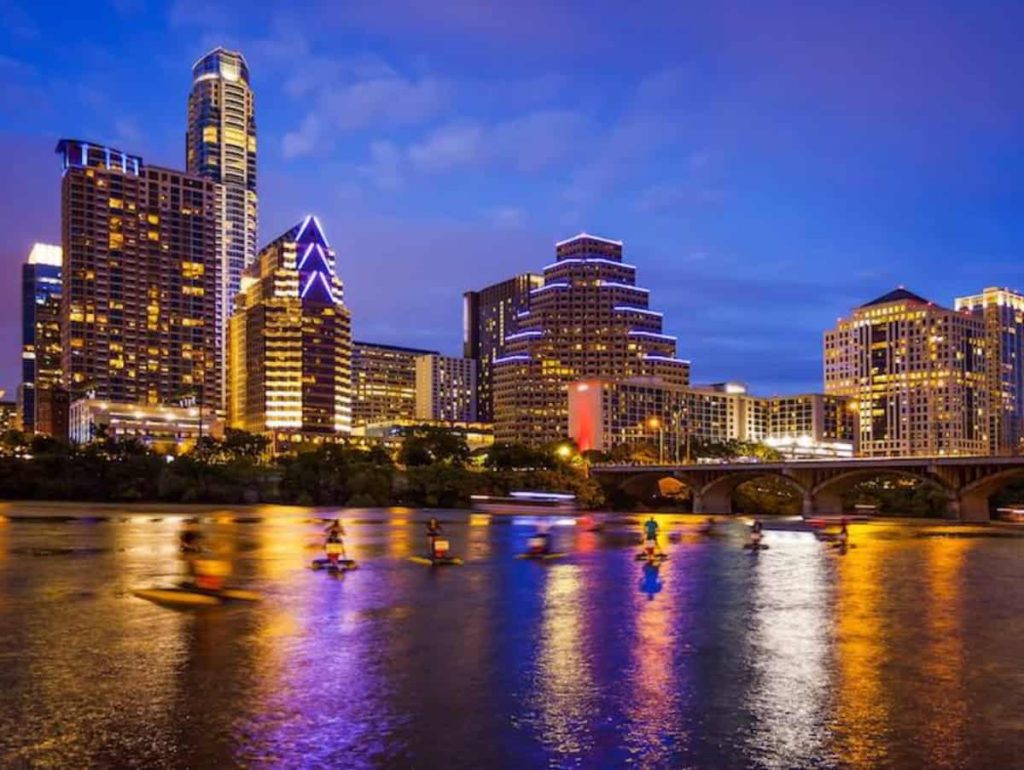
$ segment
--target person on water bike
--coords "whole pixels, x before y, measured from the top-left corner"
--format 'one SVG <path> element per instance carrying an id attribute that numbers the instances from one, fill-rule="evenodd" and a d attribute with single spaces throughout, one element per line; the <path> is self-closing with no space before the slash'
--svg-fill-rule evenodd
<path id="1" fill-rule="evenodd" d="M 759 547 L 763 538 L 763 524 L 760 519 L 755 519 L 751 526 L 750 537 L 750 544 L 755 548 Z"/>
<path id="2" fill-rule="evenodd" d="M 845 548 L 849 541 L 848 521 L 844 516 L 840 521 L 840 531 L 836 534 L 835 539 L 836 544 L 841 548 Z"/>
<path id="3" fill-rule="evenodd" d="M 179 548 L 185 567 L 186 576 L 189 582 L 195 582 L 197 577 L 197 560 L 203 549 L 202 541 L 204 537 L 198 526 L 198 520 L 194 518 L 184 519 L 183 525 L 178 534 L 178 540 Z"/>
<path id="4" fill-rule="evenodd" d="M 428 555 L 431 559 L 435 559 L 435 541 L 442 533 L 442 528 L 440 523 L 436 517 L 431 517 L 428 522 L 426 528 Z"/>
<path id="5" fill-rule="evenodd" d="M 659 530 L 659 526 L 652 515 L 644 524 L 645 542 L 645 549 L 648 555 L 653 555 L 658 552 L 657 542 L 657 538 Z"/>
<path id="6" fill-rule="evenodd" d="M 549 530 L 549 524 L 539 524 L 537 530 L 530 538 L 528 544 L 528 550 L 530 554 L 539 555 L 545 555 L 550 553 L 550 546 L 551 538 Z"/>
<path id="7" fill-rule="evenodd" d="M 325 530 L 326 539 L 325 546 L 325 550 L 328 559 L 332 564 L 336 564 L 340 558 L 343 560 L 347 560 L 343 539 L 345 531 L 339 519 L 335 519 Z"/>

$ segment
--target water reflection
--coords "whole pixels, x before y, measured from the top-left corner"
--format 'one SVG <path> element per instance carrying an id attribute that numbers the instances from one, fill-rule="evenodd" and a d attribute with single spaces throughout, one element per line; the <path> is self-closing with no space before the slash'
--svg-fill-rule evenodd
<path id="1" fill-rule="evenodd" d="M 676 592 L 663 592 L 664 582 L 673 580 L 673 564 L 667 562 L 660 567 L 644 564 L 641 591 L 634 595 L 632 610 L 633 622 L 631 649 L 632 653 L 627 681 L 625 747 L 631 761 L 641 767 L 667 767 L 670 760 L 679 749 L 680 716 L 678 712 L 681 682 L 673 676 L 676 634 L 680 619 L 677 615 Z"/>
<path id="2" fill-rule="evenodd" d="M 827 707 L 829 692 L 830 621 L 832 598 L 829 583 L 828 555 L 819 542 L 804 534 L 776 533 L 772 540 L 772 559 L 766 554 L 759 555 L 753 568 L 752 649 L 754 676 L 751 703 L 755 719 L 749 737 L 749 752 L 766 767 L 791 768 L 808 764 L 808 758 L 824 759 L 827 736 Z"/>
<path id="3" fill-rule="evenodd" d="M 539 713 L 539 731 L 541 741 L 563 760 L 580 761 L 592 747 L 593 740 L 591 718 L 596 702 L 596 688 L 592 678 L 591 663 L 585 652 L 585 614 L 580 611 L 586 600 L 586 583 L 582 569 L 574 564 L 551 565 L 543 588 L 544 596 L 535 686 L 538 693 L 535 706 Z"/>
<path id="4" fill-rule="evenodd" d="M 442 517 L 455 549 L 472 557 L 463 568 L 433 569 L 411 564 L 404 557 L 421 546 L 425 513 L 405 511 L 398 520 L 380 512 L 345 513 L 346 542 L 361 568 L 338 579 L 307 568 L 322 543 L 321 511 L 252 523 L 212 514 L 203 526 L 235 562 L 234 580 L 265 595 L 264 603 L 194 612 L 171 610 L 134 598 L 130 588 L 174 581 L 181 569 L 175 543 L 178 518 L 132 514 L 103 523 L 0 522 L 0 766 L 65 767 L 141 766 L 554 767 L 992 767 L 1013 765 L 1021 747 L 1018 642 L 1024 610 L 1024 540 L 918 537 L 914 529 L 878 524 L 856 529 L 857 548 L 842 556 L 803 535 L 771 532 L 771 550 L 755 555 L 742 550 L 740 538 L 673 541 L 670 560 L 656 570 L 634 561 L 636 525 L 596 534 L 566 527 L 553 531 L 565 559 L 539 563 L 515 559 L 530 530 L 497 518 L 485 525 L 451 513 Z"/>

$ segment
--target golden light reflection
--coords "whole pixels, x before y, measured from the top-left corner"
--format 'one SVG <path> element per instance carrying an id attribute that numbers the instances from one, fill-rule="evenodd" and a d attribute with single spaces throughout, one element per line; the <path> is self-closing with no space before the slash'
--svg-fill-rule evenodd
<path id="1" fill-rule="evenodd" d="M 552 565 L 545 585 L 538 661 L 540 734 L 551 748 L 563 755 L 583 755 L 591 746 L 590 718 L 596 703 L 596 695 L 591 667 L 584 650 L 585 631 L 581 609 L 586 593 L 582 570 L 574 565 Z"/>
<path id="2" fill-rule="evenodd" d="M 874 767 L 884 763 L 887 756 L 887 730 L 892 708 L 882 674 L 892 652 L 888 647 L 881 620 L 885 594 L 883 567 L 887 559 L 901 558 L 897 546 L 885 541 L 872 541 L 869 546 L 860 548 L 839 559 L 836 568 L 835 651 L 838 673 L 834 688 L 836 700 L 836 719 L 843 728 L 836 733 L 836 752 L 849 767 Z"/>
<path id="3" fill-rule="evenodd" d="M 931 767 L 960 767 L 966 764 L 963 736 L 969 731 L 968 714 L 964 691 L 963 664 L 964 660 L 961 595 L 963 565 L 976 541 L 964 538 L 929 538 L 925 566 L 928 597 L 925 602 L 928 643 L 919 656 L 923 663 L 921 708 L 932 713 L 922 722 L 929 728 L 921 732 L 920 740 Z"/>

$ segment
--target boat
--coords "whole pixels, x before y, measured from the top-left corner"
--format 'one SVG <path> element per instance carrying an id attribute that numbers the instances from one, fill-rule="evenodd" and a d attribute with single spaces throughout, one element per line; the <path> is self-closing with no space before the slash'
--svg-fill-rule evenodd
<path id="1" fill-rule="evenodd" d="M 1007 507 L 1005 508 L 998 508 L 996 512 L 996 519 L 1000 521 L 1014 523 L 1024 523 L 1024 508 L 1018 507 Z"/>
<path id="2" fill-rule="evenodd" d="M 472 510 L 493 514 L 551 514 L 562 515 L 573 514 L 578 511 L 576 496 L 570 493 L 561 493 L 530 491 L 515 491 L 506 496 L 495 496 L 475 495 L 471 497 Z"/>
<path id="3" fill-rule="evenodd" d="M 135 589 L 131 592 L 136 597 L 167 606 L 190 607 L 204 607 L 215 606 L 235 602 L 251 602 L 260 601 L 262 597 L 257 593 L 241 589 L 227 588 L 216 590 L 204 589 L 186 584 L 176 586 Z"/>

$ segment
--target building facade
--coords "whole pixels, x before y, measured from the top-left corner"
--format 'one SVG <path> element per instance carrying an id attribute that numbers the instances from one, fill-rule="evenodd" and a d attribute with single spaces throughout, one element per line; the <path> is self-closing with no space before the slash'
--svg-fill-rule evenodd
<path id="1" fill-rule="evenodd" d="M 689 378 L 689 363 L 676 357 L 676 339 L 662 332 L 662 315 L 649 308 L 649 291 L 636 285 L 636 267 L 622 261 L 622 243 L 583 234 L 556 244 L 556 261 L 543 269 L 543 285 L 531 290 L 529 309 L 518 314 L 518 331 L 505 337 L 505 354 L 494 361 L 494 412 L 496 441 L 539 445 L 560 440 L 568 436 L 568 384 L 582 379 L 611 377 L 621 379 L 650 376 L 670 385 L 685 386 Z"/>
<path id="2" fill-rule="evenodd" d="M 218 192 L 216 183 L 189 174 L 144 164 L 142 158 L 100 145 L 65 138 L 57 146 L 64 172 L 61 186 L 63 262 L 61 316 L 61 366 L 63 383 L 74 399 L 88 394 L 110 402 L 150 404 L 174 403 L 189 393 L 209 409 L 221 408 L 222 354 L 216 335 L 217 299 L 220 286 Z"/>
<path id="3" fill-rule="evenodd" d="M 416 358 L 416 419 L 466 423 L 477 422 L 477 368 L 475 359 L 428 354 Z"/>
<path id="4" fill-rule="evenodd" d="M 228 426 L 271 436 L 276 445 L 321 439 L 351 433 L 351 317 L 343 301 L 343 285 L 337 274 L 336 258 L 316 217 L 308 215 L 303 221 L 263 248 L 257 260 L 246 269 L 229 327 Z"/>
<path id="5" fill-rule="evenodd" d="M 78 399 L 70 405 L 69 434 L 73 444 L 87 444 L 94 440 L 101 431 L 111 438 L 135 438 L 156 450 L 170 454 L 188 451 L 201 436 L 223 437 L 223 420 L 211 412 L 200 413 L 199 408 L 167 405 L 122 404 L 90 398 Z"/>
<path id="6" fill-rule="evenodd" d="M 854 424 L 845 399 L 822 394 L 806 394 L 765 398 L 751 395 L 744 384 L 732 382 L 690 387 L 668 385 L 656 378 L 634 378 L 629 380 L 597 379 L 573 383 L 569 387 L 569 434 L 583 452 L 592 449 L 607 452 L 621 446 L 647 445 L 658 448 L 659 455 L 666 462 L 683 462 L 694 457 L 702 442 L 717 443 L 742 442 L 763 443 L 791 459 L 831 458 L 852 457 Z"/>
<path id="7" fill-rule="evenodd" d="M 871 457 L 982 455 L 989 453 L 988 370 L 985 321 L 971 314 L 942 308 L 901 287 L 859 307 L 824 334 L 824 377 L 826 393 L 850 398 L 857 425 L 859 454 Z"/>
<path id="8" fill-rule="evenodd" d="M 543 286 L 543 277 L 532 273 L 524 273 L 477 291 L 472 291 L 464 293 L 463 318 L 463 356 L 477 361 L 477 411 L 480 420 L 487 422 L 494 420 L 493 393 L 493 378 L 494 362 L 505 355 L 505 339 L 518 331 L 518 320 L 529 311 L 531 291 Z"/>
<path id="9" fill-rule="evenodd" d="M 852 457 L 856 450 L 856 422 L 849 397 L 818 393 L 801 394 L 771 397 L 764 400 L 764 410 L 767 416 L 767 425 L 763 439 L 764 443 L 774 448 L 788 458 L 800 459 Z"/>
<path id="10" fill-rule="evenodd" d="M 61 437 L 66 436 L 52 418 L 52 410 L 47 408 L 48 396 L 38 397 L 40 393 L 61 387 L 61 322 L 62 251 L 60 246 L 35 243 L 22 270 L 22 374 L 18 397 L 21 429 L 26 432 Z"/>
<path id="11" fill-rule="evenodd" d="M 217 183 L 217 206 L 222 236 L 219 246 L 221 284 L 218 305 L 218 345 L 223 346 L 227 320 L 233 310 L 233 299 L 240 289 L 242 273 L 256 258 L 258 215 L 255 109 L 247 62 L 239 52 L 216 48 L 197 61 L 192 69 L 192 85 L 187 102 L 186 168 L 190 173 Z"/>
<path id="12" fill-rule="evenodd" d="M 1015 455 L 1021 453 L 1022 425 L 1024 418 L 1024 295 L 1007 289 L 989 287 L 976 295 L 956 299 L 954 307 L 958 311 L 968 312 L 983 322 L 987 341 L 986 386 L 989 403 L 989 452 L 995 455 Z"/>
<path id="13" fill-rule="evenodd" d="M 399 423 L 416 418 L 417 392 L 417 372 L 416 363 L 418 358 L 436 354 L 432 351 L 367 342 L 354 341 L 352 356 L 352 416 L 353 426 Z"/>

